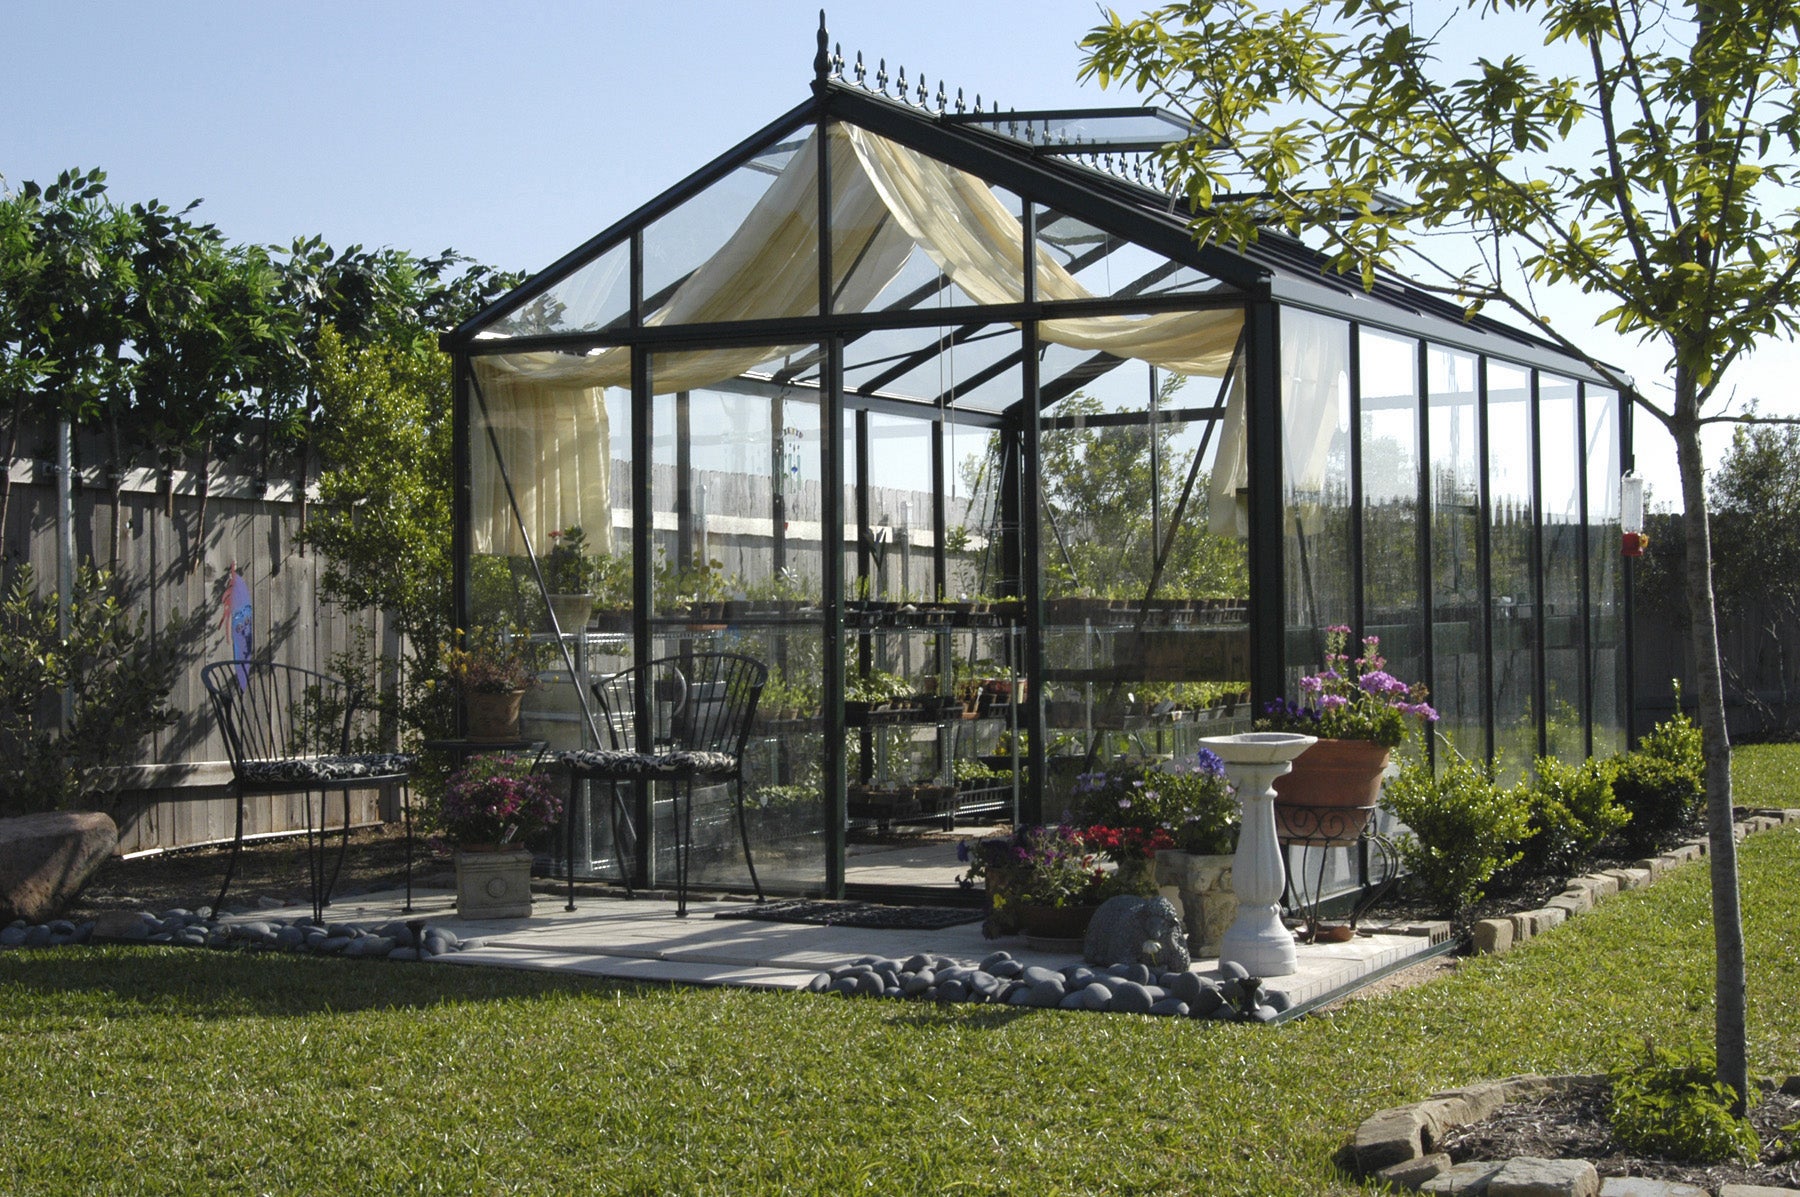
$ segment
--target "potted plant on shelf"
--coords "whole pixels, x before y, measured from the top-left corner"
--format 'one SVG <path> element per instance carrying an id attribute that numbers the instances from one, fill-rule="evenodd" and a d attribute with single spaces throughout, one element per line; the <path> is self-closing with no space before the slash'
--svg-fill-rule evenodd
<path id="1" fill-rule="evenodd" d="M 1413 722 L 1434 723 L 1438 714 L 1426 701 L 1429 693 L 1423 685 L 1404 682 L 1386 672 L 1377 636 L 1365 637 L 1361 654 L 1353 660 L 1346 651 L 1352 631 L 1346 626 L 1327 628 L 1324 668 L 1300 679 L 1303 703 L 1278 700 L 1269 704 L 1255 725 L 1258 730 L 1292 732 L 1318 737 L 1318 742 L 1294 760 L 1292 770 L 1274 781 L 1275 809 L 1279 834 L 1285 839 L 1324 845 L 1351 844 L 1360 836 L 1374 810 L 1391 752 L 1405 741 Z"/>
<path id="2" fill-rule="evenodd" d="M 553 544 L 543 563 L 549 607 L 555 618 L 556 630 L 565 633 L 580 631 L 587 624 L 595 606 L 598 563 L 589 552 L 586 535 L 580 524 L 549 532 Z"/>
<path id="3" fill-rule="evenodd" d="M 554 824 L 561 817 L 562 803 L 546 777 L 531 772 L 531 759 L 505 754 L 477 756 L 448 779 L 438 815 L 442 834 L 455 848 L 458 914 L 466 918 L 519 918 L 531 913 L 530 869 L 533 857 L 523 844 L 533 835 Z"/>
<path id="4" fill-rule="evenodd" d="M 465 708 L 467 739 L 478 742 L 503 742 L 518 739 L 521 700 L 526 690 L 538 684 L 536 651 L 529 638 L 490 627 L 472 629 L 462 636 L 463 644 L 443 647 L 442 662 L 450 684 L 459 692 Z"/>

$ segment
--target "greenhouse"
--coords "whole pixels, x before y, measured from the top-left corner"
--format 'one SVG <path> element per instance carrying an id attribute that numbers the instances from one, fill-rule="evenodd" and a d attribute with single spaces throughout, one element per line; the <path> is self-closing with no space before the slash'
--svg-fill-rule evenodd
<path id="1" fill-rule="evenodd" d="M 1327 628 L 1378 637 L 1391 674 L 1426 681 L 1442 717 L 1432 751 L 1498 758 L 1512 775 L 1546 752 L 1573 758 L 1622 748 L 1628 732 L 1626 587 L 1618 541 L 1629 413 L 1597 375 L 1547 341 L 1464 312 L 1397 277 L 1341 278 L 1301 243 L 1273 231 L 1243 249 L 1196 246 L 1151 163 L 1186 128 L 1166 112 L 1141 108 L 997 113 L 828 53 L 822 39 L 811 96 L 448 335 L 458 391 L 455 602 L 460 623 L 530 642 L 545 684 L 524 695 L 522 736 L 557 749 L 605 745 L 609 717 L 589 686 L 635 662 L 721 650 L 756 658 L 768 671 L 744 753 L 745 829 L 761 886 L 776 895 L 896 895 L 942 883 L 942 873 L 860 872 L 859 844 L 1058 818 L 1078 775 L 1121 754 L 1181 758 L 1205 735 L 1238 730 L 1321 662 Z M 570 820 L 576 877 L 666 879 L 675 807 L 657 783 L 634 785 L 624 822 L 604 817 L 598 782 Z M 701 791 L 694 812 L 696 881 L 722 890 L 751 888 L 730 786 Z M 663 694 L 647 685 L 627 720 L 651 734 Z M 571 603 L 554 557 L 574 541 L 582 566 Z"/>

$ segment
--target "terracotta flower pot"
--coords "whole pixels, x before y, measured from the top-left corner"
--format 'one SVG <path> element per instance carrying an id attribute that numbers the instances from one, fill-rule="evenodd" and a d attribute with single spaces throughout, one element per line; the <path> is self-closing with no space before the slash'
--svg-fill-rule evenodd
<path id="1" fill-rule="evenodd" d="M 1021 932 L 1029 939 L 1042 940 L 1079 940 L 1085 937 L 1088 925 L 1098 907 L 1085 905 L 1056 907 L 1021 903 L 1011 907 Z"/>
<path id="2" fill-rule="evenodd" d="M 467 719 L 467 737 L 470 741 L 495 743 L 518 740 L 523 690 L 497 693 L 473 692 L 464 696 Z"/>
<path id="3" fill-rule="evenodd" d="M 1321 739 L 1293 761 L 1292 771 L 1274 780 L 1276 825 L 1281 838 L 1323 845 L 1343 845 L 1357 841 L 1375 810 L 1383 775 L 1391 755 L 1388 748 L 1368 741 Z"/>

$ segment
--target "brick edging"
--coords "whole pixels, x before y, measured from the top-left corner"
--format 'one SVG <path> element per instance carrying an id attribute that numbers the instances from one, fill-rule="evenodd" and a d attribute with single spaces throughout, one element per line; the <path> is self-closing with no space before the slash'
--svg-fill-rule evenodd
<path id="1" fill-rule="evenodd" d="M 1543 933 L 1569 919 L 1592 910 L 1598 904 L 1620 892 L 1649 886 L 1678 865 L 1707 856 L 1709 842 L 1703 837 L 1685 841 L 1658 855 L 1638 860 L 1631 867 L 1608 869 L 1571 878 L 1566 889 L 1541 908 L 1475 922 L 1471 935 L 1475 954 L 1503 954 L 1517 944 Z M 1740 841 L 1748 835 L 1800 822 L 1800 809 L 1755 809 L 1734 823 L 1734 837 Z"/>

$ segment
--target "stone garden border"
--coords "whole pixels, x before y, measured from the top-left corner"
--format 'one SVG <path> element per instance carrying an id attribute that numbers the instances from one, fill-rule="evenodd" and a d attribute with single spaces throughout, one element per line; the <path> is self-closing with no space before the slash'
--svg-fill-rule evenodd
<path id="1" fill-rule="evenodd" d="M 1633 1178 L 1623 1187 L 1610 1178 L 1604 1187 L 1591 1163 L 1584 1160 L 1545 1160 L 1528 1157 L 1454 1165 L 1438 1145 L 1450 1130 L 1486 1119 L 1508 1103 L 1603 1083 L 1604 1075 L 1557 1076 L 1524 1075 L 1433 1094 L 1424 1101 L 1377 1112 L 1360 1123 L 1348 1148 L 1358 1174 L 1396 1187 L 1429 1193 L 1532 1197 L 1705 1197 L 1704 1191 L 1689 1185 Z M 1540 909 L 1479 921 L 1472 932 L 1477 954 L 1500 954 L 1623 891 L 1648 886 L 1677 866 L 1706 856 L 1709 845 L 1704 838 L 1686 841 L 1657 856 L 1637 861 L 1632 867 L 1605 870 L 1573 878 L 1566 890 Z M 1758 809 L 1735 821 L 1734 836 L 1739 841 L 1749 834 L 1800 823 L 1800 809 Z M 1772 1197 L 1800 1190 L 1727 1184 L 1717 1197 Z"/>

